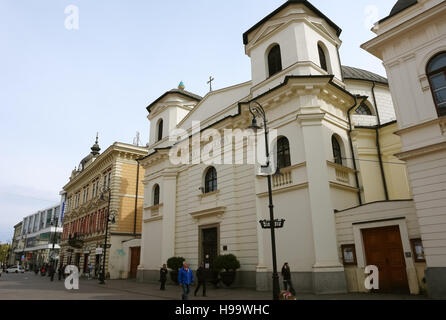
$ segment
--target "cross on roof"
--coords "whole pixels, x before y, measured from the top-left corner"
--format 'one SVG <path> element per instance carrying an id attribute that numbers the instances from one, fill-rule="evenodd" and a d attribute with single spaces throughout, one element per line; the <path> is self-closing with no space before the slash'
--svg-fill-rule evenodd
<path id="1" fill-rule="evenodd" d="M 210 91 L 212 91 L 212 81 L 216 80 L 211 76 L 209 77 L 209 81 L 206 83 L 210 85 Z"/>

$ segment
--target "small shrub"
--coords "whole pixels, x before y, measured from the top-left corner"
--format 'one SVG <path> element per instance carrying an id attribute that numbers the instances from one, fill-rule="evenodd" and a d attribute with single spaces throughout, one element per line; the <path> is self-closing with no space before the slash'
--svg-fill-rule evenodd
<path id="1" fill-rule="evenodd" d="M 172 270 L 177 271 L 183 266 L 183 262 L 185 261 L 185 258 L 181 257 L 172 257 L 167 260 L 167 267 Z"/>

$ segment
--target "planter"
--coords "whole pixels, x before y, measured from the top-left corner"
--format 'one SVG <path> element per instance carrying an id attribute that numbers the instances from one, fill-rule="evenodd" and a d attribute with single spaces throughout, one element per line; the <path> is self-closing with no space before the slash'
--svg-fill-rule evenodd
<path id="1" fill-rule="evenodd" d="M 234 271 L 230 271 L 228 272 L 221 272 L 220 275 L 221 280 L 223 283 L 224 284 L 229 287 L 234 283 L 235 279 L 236 272 Z"/>

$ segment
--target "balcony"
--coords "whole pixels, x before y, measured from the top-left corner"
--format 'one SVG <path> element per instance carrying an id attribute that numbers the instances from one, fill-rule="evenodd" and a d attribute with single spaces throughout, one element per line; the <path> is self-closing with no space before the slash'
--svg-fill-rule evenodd
<path id="1" fill-rule="evenodd" d="M 330 161 L 327 161 L 327 165 L 329 172 L 329 180 L 333 183 L 343 185 L 349 187 L 354 187 L 354 178 L 355 170 L 345 166 L 340 165 Z"/>
<path id="2" fill-rule="evenodd" d="M 273 188 L 278 188 L 290 185 L 294 184 L 293 183 L 292 171 L 291 166 L 287 168 L 281 169 L 281 174 L 272 176 L 272 182 Z"/>

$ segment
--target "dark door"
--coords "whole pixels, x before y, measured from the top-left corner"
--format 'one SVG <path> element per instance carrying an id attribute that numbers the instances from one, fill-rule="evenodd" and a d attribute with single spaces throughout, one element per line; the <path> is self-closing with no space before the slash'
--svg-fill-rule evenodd
<path id="1" fill-rule="evenodd" d="M 137 272 L 137 268 L 140 263 L 140 252 L 141 248 L 139 247 L 132 247 L 131 250 L 131 259 L 130 274 L 130 278 L 136 278 Z"/>
<path id="2" fill-rule="evenodd" d="M 218 229 L 216 228 L 212 228 L 208 229 L 202 229 L 202 261 L 206 263 L 209 263 L 211 270 L 213 266 L 213 263 L 218 254 Z"/>
<path id="3" fill-rule="evenodd" d="M 75 260 L 75 264 L 78 268 L 78 270 L 80 266 L 80 262 L 81 254 L 80 253 L 76 253 Z"/>
<path id="4" fill-rule="evenodd" d="M 216 228 L 202 229 L 201 240 L 202 238 L 202 254 L 200 262 L 204 262 L 206 267 L 208 267 L 206 274 L 207 279 L 212 282 L 217 283 L 218 272 L 213 270 L 213 265 L 216 258 L 218 254 L 218 228 L 214 227 Z"/>
<path id="5" fill-rule="evenodd" d="M 89 266 L 88 268 L 89 262 L 89 254 L 84 254 L 84 260 L 83 273 L 89 273 Z"/>
<path id="6" fill-rule="evenodd" d="M 409 292 L 405 260 L 399 228 L 398 226 L 392 226 L 390 227 L 372 229 L 366 229 L 362 231 L 364 242 L 366 261 L 367 265 L 377 265 L 379 272 L 379 292 L 390 292 L 407 293 Z"/>
<path id="7" fill-rule="evenodd" d="M 101 264 L 102 256 L 100 254 L 96 254 L 95 263 L 95 271 L 94 269 L 95 276 L 96 278 L 99 274 L 100 270 L 102 266 Z"/>

